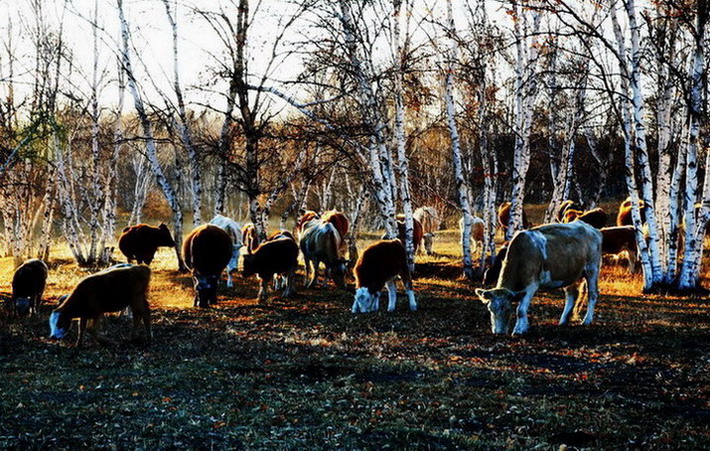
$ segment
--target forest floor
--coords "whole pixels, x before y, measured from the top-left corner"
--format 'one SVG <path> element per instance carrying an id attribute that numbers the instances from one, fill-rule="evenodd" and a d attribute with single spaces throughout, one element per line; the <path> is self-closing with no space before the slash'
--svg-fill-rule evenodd
<path id="1" fill-rule="evenodd" d="M 332 288 L 302 289 L 291 299 L 273 298 L 269 305 L 256 306 L 257 281 L 236 276 L 234 288 L 221 287 L 219 305 L 206 311 L 193 308 L 190 275 L 177 273 L 174 252 L 162 249 L 154 263 L 150 299 L 153 308 L 154 338 L 152 344 L 128 342 L 129 317 L 116 315 L 104 320 L 104 331 L 122 344 L 106 347 L 90 342 L 82 349 L 72 348 L 76 327 L 62 344 L 48 338 L 47 317 L 60 295 L 69 291 L 86 272 L 79 270 L 62 247 L 55 248 L 44 306 L 38 318 L 18 319 L 0 316 L 0 448 L 91 448 L 402 449 L 556 449 L 560 447 L 615 449 L 710 449 L 710 353 L 710 305 L 709 300 L 640 295 L 641 280 L 621 267 L 604 268 L 595 324 L 557 327 L 564 297 L 560 291 L 536 294 L 531 311 L 531 330 L 524 338 L 491 335 L 487 310 L 474 296 L 475 285 L 461 280 L 456 231 L 438 233 L 434 257 L 420 257 L 415 288 L 420 310 L 410 313 L 401 294 L 396 313 L 351 314 L 352 294 Z M 12 261 L 1 260 L 2 299 L 9 298 Z"/>

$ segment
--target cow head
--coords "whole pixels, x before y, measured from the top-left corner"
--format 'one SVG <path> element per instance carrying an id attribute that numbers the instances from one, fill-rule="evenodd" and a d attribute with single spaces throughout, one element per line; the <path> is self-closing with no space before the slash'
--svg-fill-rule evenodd
<path id="1" fill-rule="evenodd" d="M 67 315 L 62 315 L 62 312 L 55 310 L 50 314 L 49 320 L 50 332 L 50 338 L 58 339 L 60 340 L 64 338 L 68 332 L 71 320 Z"/>
<path id="2" fill-rule="evenodd" d="M 352 309 L 353 314 L 358 312 L 365 313 L 376 311 L 378 297 L 379 293 L 371 293 L 367 287 L 356 288 L 355 297 Z"/>
<path id="3" fill-rule="evenodd" d="M 509 328 L 509 321 L 513 308 L 514 303 L 518 302 L 526 295 L 525 291 L 514 292 L 503 288 L 497 288 L 489 290 L 477 289 L 476 293 L 480 299 L 488 309 L 490 313 L 491 329 L 494 334 L 504 334 L 508 332 Z"/>
<path id="4" fill-rule="evenodd" d="M 206 308 L 216 302 L 217 294 L 217 289 L 220 276 L 219 274 L 215 275 L 201 275 L 196 270 L 193 274 L 194 287 L 196 292 L 195 304 L 202 308 Z"/>
<path id="5" fill-rule="evenodd" d="M 330 269 L 330 275 L 334 282 L 338 288 L 345 288 L 345 277 L 347 270 L 347 260 L 343 259 L 337 259 Z"/>
<path id="6" fill-rule="evenodd" d="M 164 246 L 171 247 L 176 245 L 171 234 L 166 224 L 162 223 L 158 226 L 159 231 L 157 237 L 157 246 Z"/>
<path id="7" fill-rule="evenodd" d="M 256 273 L 254 266 L 254 255 L 249 249 L 243 257 L 243 264 L 242 273 L 243 277 L 250 277 Z"/>
<path id="8" fill-rule="evenodd" d="M 27 296 L 21 297 L 16 297 L 14 301 L 14 306 L 16 314 L 22 316 L 27 315 L 30 311 L 32 305 L 32 301 L 31 297 Z"/>

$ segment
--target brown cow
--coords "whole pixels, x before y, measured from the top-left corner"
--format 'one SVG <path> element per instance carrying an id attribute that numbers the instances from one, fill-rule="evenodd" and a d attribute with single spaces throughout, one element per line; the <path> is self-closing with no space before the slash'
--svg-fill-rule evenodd
<path id="1" fill-rule="evenodd" d="M 587 223 L 598 229 L 605 227 L 608 219 L 608 216 L 604 210 L 600 208 L 595 209 L 584 212 L 577 210 L 569 209 L 565 212 L 562 223 L 568 223 L 578 219 Z"/>
<path id="2" fill-rule="evenodd" d="M 79 324 L 77 346 L 81 346 L 86 331 L 100 343 L 114 343 L 99 334 L 101 320 L 104 314 L 110 312 L 118 312 L 130 307 L 133 318 L 133 324 L 131 332 L 131 339 L 135 338 L 138 325 L 142 320 L 148 341 L 151 337 L 150 316 L 150 310 L 146 296 L 149 284 L 151 272 L 149 267 L 136 265 L 122 264 L 94 274 L 82 279 L 75 288 L 51 314 L 49 320 L 51 332 L 50 338 L 63 339 L 66 335 L 73 319 L 79 317 Z"/>
<path id="3" fill-rule="evenodd" d="M 396 303 L 396 292 L 395 277 L 401 276 L 409 302 L 410 310 L 416 310 L 417 306 L 413 290 L 411 276 L 406 259 L 406 252 L 400 240 L 382 240 L 368 247 L 358 259 L 354 271 L 356 282 L 356 290 L 354 302 L 352 308 L 352 313 L 377 311 L 379 307 L 379 300 L 381 292 L 386 284 L 389 298 L 388 311 L 394 311 Z"/>
<path id="4" fill-rule="evenodd" d="M 321 215 L 316 212 L 311 210 L 305 210 L 297 220 L 294 227 L 294 231 L 293 235 L 299 239 L 300 239 L 300 235 L 303 228 L 305 224 L 315 219 L 320 219 Z"/>
<path id="5" fill-rule="evenodd" d="M 349 221 L 347 217 L 342 213 L 335 210 L 330 210 L 323 213 L 321 218 L 323 222 L 332 223 L 340 235 L 344 243 L 349 231 Z"/>
<path id="6" fill-rule="evenodd" d="M 48 267 L 42 260 L 36 259 L 31 259 L 26 261 L 18 267 L 13 276 L 12 285 L 12 292 L 11 303 L 13 306 L 16 314 L 21 315 L 29 314 L 34 315 L 38 313 L 45 287 L 48 274 Z"/>
<path id="7" fill-rule="evenodd" d="M 283 293 L 283 297 L 288 297 L 295 292 L 295 272 L 297 268 L 298 246 L 294 240 L 286 237 L 282 237 L 271 241 L 265 241 L 254 251 L 243 256 L 243 277 L 249 277 L 255 274 L 260 278 L 260 289 L 258 295 L 258 300 L 260 303 L 266 301 L 269 281 L 273 280 L 274 275 L 286 275 L 286 287 Z"/>
<path id="8" fill-rule="evenodd" d="M 497 212 L 499 225 L 503 230 L 507 230 L 510 220 L 510 211 L 512 204 L 509 202 L 503 202 L 499 207 Z M 525 209 L 523 209 L 523 219 L 522 217 L 523 224 L 523 228 L 527 229 L 531 227 L 531 223 L 528 221 L 527 216 Z"/>
<path id="9" fill-rule="evenodd" d="M 206 308 L 217 301 L 217 291 L 220 277 L 232 258 L 233 246 L 229 234 L 220 227 L 210 224 L 206 224 L 196 228 L 188 235 L 183 244 L 183 257 L 186 265 L 192 272 L 195 291 L 194 306 Z"/>
<path id="10" fill-rule="evenodd" d="M 135 261 L 140 264 L 150 265 L 153 259 L 158 247 L 174 247 L 175 243 L 167 226 L 163 222 L 157 227 L 155 227 L 144 224 L 140 224 L 124 228 L 122 233 L 118 241 L 119 248 L 126 257 L 129 263 Z"/>
<path id="11" fill-rule="evenodd" d="M 253 223 L 246 223 L 242 228 L 242 243 L 246 248 L 248 252 L 253 252 L 258 246 L 260 241 L 257 233 L 256 228 Z"/>
<path id="12" fill-rule="evenodd" d="M 616 226 L 626 226 L 633 225 L 632 214 L 632 208 L 630 196 L 620 204 L 619 210 L 617 215 Z M 642 224 L 646 223 L 645 222 L 646 208 L 645 204 L 643 200 L 639 200 L 639 205 L 641 217 Z"/>
<path id="13" fill-rule="evenodd" d="M 556 218 L 558 222 L 562 222 L 566 212 L 569 210 L 583 211 L 583 207 L 578 203 L 571 200 L 564 200 L 559 206 L 556 214 Z"/>
<path id="14" fill-rule="evenodd" d="M 480 248 L 482 252 L 484 233 L 484 223 L 482 218 L 476 216 L 472 216 L 471 233 L 470 239 L 473 243 L 473 247 L 470 252 L 474 253 Z M 458 223 L 461 236 L 462 241 L 463 240 L 464 218 L 462 216 Z"/>
<path id="15" fill-rule="evenodd" d="M 420 222 L 415 218 L 413 218 L 413 238 L 414 252 L 416 253 L 420 245 L 423 238 L 423 228 Z M 398 214 L 396 218 L 398 230 L 398 238 L 403 244 L 405 243 L 406 235 L 405 218 L 403 214 Z M 383 235 L 382 239 L 385 239 L 385 235 Z"/>
<path id="16" fill-rule="evenodd" d="M 633 273 L 637 271 L 637 246 L 635 234 L 635 228 L 632 226 L 618 226 L 616 227 L 607 227 L 601 229 L 603 239 L 602 244 L 602 253 L 608 255 L 617 255 L 625 251 L 628 256 L 629 270 Z"/>

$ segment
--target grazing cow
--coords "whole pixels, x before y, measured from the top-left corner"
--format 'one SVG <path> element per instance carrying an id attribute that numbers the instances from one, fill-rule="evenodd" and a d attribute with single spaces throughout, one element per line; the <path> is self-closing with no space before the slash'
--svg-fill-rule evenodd
<path id="1" fill-rule="evenodd" d="M 472 253 L 478 252 L 479 247 L 482 250 L 484 235 L 484 224 L 483 219 L 476 216 L 472 216 L 471 234 L 470 238 L 473 244 Z M 461 241 L 463 241 L 464 217 L 462 217 L 458 223 L 461 236 Z"/>
<path id="2" fill-rule="evenodd" d="M 12 291 L 11 304 L 13 305 L 15 313 L 19 315 L 34 315 L 38 313 L 45 287 L 48 274 L 48 267 L 42 260 L 36 259 L 31 259 L 26 261 L 15 271 L 12 282 Z"/>
<path id="3" fill-rule="evenodd" d="M 571 200 L 564 200 L 559 206 L 556 214 L 556 218 L 558 222 L 563 222 L 563 218 L 565 217 L 565 213 L 569 210 L 583 211 L 583 207 L 578 203 Z"/>
<path id="4" fill-rule="evenodd" d="M 297 220 L 294 227 L 294 231 L 293 235 L 299 239 L 300 239 L 300 235 L 304 225 L 314 219 L 320 219 L 321 215 L 316 212 L 311 210 L 305 210 Z"/>
<path id="5" fill-rule="evenodd" d="M 133 318 L 133 326 L 131 332 L 131 339 L 135 338 L 138 326 L 142 319 L 148 341 L 151 337 L 150 318 L 150 309 L 146 297 L 151 274 L 151 270 L 146 266 L 130 265 L 111 268 L 94 274 L 81 280 L 75 288 L 51 314 L 49 320 L 51 332 L 50 338 L 62 339 L 67 335 L 72 319 L 79 318 L 78 338 L 76 345 L 81 346 L 86 331 L 100 343 L 114 343 L 100 334 L 100 322 L 104 314 L 110 312 L 118 312 L 130 307 Z"/>
<path id="6" fill-rule="evenodd" d="M 158 247 L 174 247 L 175 243 L 168 228 L 165 224 L 161 223 L 158 227 L 155 227 L 144 224 L 140 224 L 124 228 L 122 233 L 118 241 L 119 248 L 126 257 L 129 263 L 135 261 L 140 264 L 150 265 L 153 259 Z"/>
<path id="7" fill-rule="evenodd" d="M 430 206 L 424 206 L 416 209 L 413 214 L 414 218 L 422 224 L 424 244 L 424 248 L 428 256 L 434 254 L 432 249 L 435 232 L 439 230 L 441 224 L 441 220 L 435 208 Z"/>
<path id="8" fill-rule="evenodd" d="M 186 265 L 192 272 L 196 293 L 193 305 L 205 308 L 216 302 L 217 292 L 220 276 L 229 263 L 233 255 L 233 244 L 229 234 L 222 229 L 212 224 L 206 224 L 196 228 L 188 235 L 183 244 L 183 257 Z"/>
<path id="9" fill-rule="evenodd" d="M 617 215 L 616 226 L 626 226 L 633 225 L 632 214 L 632 208 L 630 196 L 620 204 L 619 210 Z M 639 205 L 642 223 L 645 223 L 646 208 L 645 204 L 643 200 L 639 200 Z"/>
<path id="10" fill-rule="evenodd" d="M 578 210 L 568 209 L 563 218 L 562 223 L 569 223 L 578 219 L 587 223 L 598 229 L 605 227 L 608 219 L 608 216 L 604 210 L 600 208 L 595 209 L 584 212 Z"/>
<path id="11" fill-rule="evenodd" d="M 420 245 L 423 238 L 423 228 L 421 223 L 415 218 L 413 218 L 413 238 L 414 252 L 416 253 Z M 406 235 L 405 216 L 399 213 L 396 217 L 398 232 L 398 238 L 403 244 L 405 243 Z M 386 234 L 381 237 L 384 241 Z"/>
<path id="12" fill-rule="evenodd" d="M 220 215 L 216 215 L 209 223 L 221 228 L 227 233 L 232 241 L 233 248 L 232 252 L 232 256 L 227 266 L 227 286 L 233 288 L 232 273 L 236 271 L 238 266 L 240 251 L 243 244 L 241 226 L 235 221 L 230 218 Z"/>
<path id="13" fill-rule="evenodd" d="M 617 255 L 625 251 L 628 256 L 629 270 L 633 273 L 637 271 L 637 247 L 635 233 L 635 228 L 632 226 L 619 226 L 615 227 L 601 228 L 602 238 L 602 253 L 606 255 Z"/>
<path id="14" fill-rule="evenodd" d="M 512 312 L 514 302 L 518 302 L 516 323 L 513 331 L 513 335 L 525 333 L 529 328 L 527 312 L 533 296 L 539 288 L 565 288 L 566 301 L 559 325 L 567 325 L 579 294 L 581 279 L 586 279 L 589 295 L 588 308 L 583 324 L 592 324 L 594 309 L 598 294 L 598 278 L 601 261 L 602 235 L 600 231 L 581 221 L 577 221 L 569 224 L 548 224 L 517 233 L 511 240 L 498 282 L 495 288 L 489 290 L 477 289 L 476 293 L 489 310 L 492 331 L 499 334 L 508 332 L 509 317 Z"/>
<path id="15" fill-rule="evenodd" d="M 494 264 L 487 269 L 484 274 L 484 285 L 491 285 L 495 284 L 498 280 L 500 275 L 503 263 L 507 254 L 509 242 L 505 242 L 502 246 L 497 252 Z"/>
<path id="16" fill-rule="evenodd" d="M 413 290 L 411 276 L 406 259 L 406 252 L 400 240 L 382 240 L 366 248 L 359 258 L 354 269 L 356 281 L 356 290 L 354 302 L 352 308 L 352 313 L 377 311 L 379 307 L 379 301 L 381 292 L 386 285 L 389 299 L 388 311 L 394 311 L 396 303 L 396 292 L 395 277 L 401 276 L 409 302 L 410 310 L 416 310 L 417 306 Z"/>
<path id="17" fill-rule="evenodd" d="M 512 204 L 509 202 L 503 202 L 499 207 L 497 212 L 498 216 L 499 225 L 503 230 L 507 230 L 510 222 L 510 211 Z M 523 208 L 523 219 L 522 217 L 523 224 L 523 228 L 527 229 L 531 227 L 531 223 L 530 223 L 527 218 L 526 212 Z"/>
<path id="18" fill-rule="evenodd" d="M 254 252 L 250 252 L 243 257 L 243 277 L 249 277 L 255 274 L 260 278 L 260 289 L 258 295 L 258 302 L 264 302 L 267 298 L 268 282 L 272 280 L 275 275 L 285 275 L 286 281 L 283 296 L 288 297 L 295 292 L 295 283 L 294 276 L 297 268 L 298 246 L 293 239 L 287 237 L 283 237 L 270 241 L 266 241 L 257 247 Z"/>
<path id="19" fill-rule="evenodd" d="M 299 244 L 304 257 L 306 278 L 306 287 L 310 288 L 315 282 L 317 286 L 320 262 L 324 262 L 327 272 L 338 288 L 345 288 L 346 261 L 344 255 L 343 239 L 333 222 L 327 222 L 324 215 L 324 219 L 311 221 L 303 225 Z"/>
<path id="20" fill-rule="evenodd" d="M 258 246 L 260 241 L 257 232 L 256 227 L 251 223 L 246 223 L 242 228 L 242 243 L 246 248 L 248 252 L 253 252 Z"/>

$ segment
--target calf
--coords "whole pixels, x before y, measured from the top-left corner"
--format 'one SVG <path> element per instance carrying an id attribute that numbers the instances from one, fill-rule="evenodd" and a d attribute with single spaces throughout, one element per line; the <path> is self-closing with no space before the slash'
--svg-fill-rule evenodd
<path id="1" fill-rule="evenodd" d="M 578 219 L 589 224 L 598 229 L 605 227 L 608 219 L 608 216 L 604 210 L 600 208 L 595 209 L 584 212 L 578 210 L 568 209 L 563 218 L 562 223 L 568 223 Z"/>
<path id="2" fill-rule="evenodd" d="M 266 241 L 256 248 L 252 254 L 251 252 L 243 256 L 243 276 L 248 277 L 255 274 L 260 278 L 260 289 L 258 295 L 259 304 L 267 300 L 268 282 L 274 278 L 274 275 L 286 275 L 286 287 L 283 293 L 283 297 L 288 297 L 295 292 L 295 283 L 294 276 L 297 268 L 298 246 L 294 240 L 286 237 L 282 237 L 271 241 Z"/>
<path id="3" fill-rule="evenodd" d="M 346 261 L 343 255 L 342 237 L 337 229 L 331 222 L 327 222 L 323 219 L 310 221 L 304 226 L 299 244 L 304 257 L 306 278 L 306 287 L 310 288 L 315 282 L 317 286 L 320 261 L 324 263 L 327 272 L 338 288 L 345 288 Z"/>
<path id="4" fill-rule="evenodd" d="M 19 315 L 34 315 L 38 313 L 45 287 L 48 274 L 48 267 L 42 260 L 36 259 L 32 259 L 24 262 L 15 272 L 12 281 L 12 291 L 11 304 L 13 305 L 15 313 Z"/>
<path id="5" fill-rule="evenodd" d="M 576 221 L 569 224 L 552 224 L 540 226 L 530 230 L 517 233 L 511 240 L 498 282 L 495 288 L 489 290 L 477 289 L 476 293 L 489 310 L 492 329 L 493 333 L 507 333 L 508 323 L 514 302 L 518 302 L 516 323 L 513 331 L 513 335 L 525 333 L 529 328 L 527 312 L 533 296 L 539 288 L 565 288 L 566 302 L 560 321 L 560 326 L 568 323 L 579 294 L 579 287 L 583 278 L 587 282 L 589 297 L 587 312 L 582 324 L 591 324 L 598 295 L 598 279 L 601 261 L 602 235 L 600 231 L 581 221 Z"/>
<path id="6" fill-rule="evenodd" d="M 243 246 L 241 226 L 235 221 L 227 217 L 220 215 L 216 215 L 209 223 L 221 228 L 228 234 L 232 242 L 233 249 L 231 258 L 227 266 L 227 287 L 233 287 L 232 274 L 233 272 L 237 271 L 241 247 Z"/>
<path id="7" fill-rule="evenodd" d="M 628 226 L 633 225 L 632 212 L 632 206 L 630 196 L 620 204 L 617 216 L 616 225 L 619 226 Z M 639 205 L 641 217 L 642 224 L 645 223 L 646 208 L 645 204 L 643 200 L 639 200 Z"/>
<path id="8" fill-rule="evenodd" d="M 386 285 L 389 299 L 388 311 L 394 311 L 396 304 L 396 292 L 395 277 L 401 276 L 409 302 L 410 310 L 415 311 L 417 307 L 412 285 L 411 275 L 406 260 L 406 252 L 400 240 L 382 240 L 366 248 L 359 258 L 355 266 L 354 271 L 356 282 L 356 290 L 354 302 L 352 308 L 352 313 L 377 311 L 379 307 L 379 301 L 381 292 Z"/>
<path id="9" fill-rule="evenodd" d="M 637 271 L 637 247 L 635 233 L 635 228 L 632 226 L 619 226 L 615 227 L 601 228 L 602 238 L 602 253 L 606 255 L 617 255 L 623 252 L 627 252 L 628 258 L 629 270 L 633 273 Z"/>
<path id="10" fill-rule="evenodd" d="M 192 272 L 196 294 L 193 305 L 205 308 L 216 302 L 219 280 L 222 273 L 229 263 L 233 255 L 233 243 L 228 233 L 213 224 L 207 224 L 196 228 L 188 235 L 183 244 L 183 257 L 186 265 Z"/>
<path id="11" fill-rule="evenodd" d="M 503 202 L 499 207 L 497 212 L 499 225 L 503 230 L 507 230 L 509 226 L 510 220 L 510 211 L 512 204 L 509 202 Z M 527 218 L 526 212 L 523 208 L 522 220 L 524 229 L 527 229 L 531 227 L 531 223 L 530 223 Z"/>
<path id="12" fill-rule="evenodd" d="M 472 253 L 474 253 L 478 250 L 480 245 L 481 250 L 482 250 L 484 235 L 484 223 L 482 219 L 476 216 L 472 216 L 471 234 L 470 238 L 473 244 Z M 458 222 L 461 238 L 461 242 L 463 242 L 464 216 Z"/>
<path id="13" fill-rule="evenodd" d="M 246 248 L 247 252 L 253 252 L 258 246 L 260 241 L 258 235 L 256 228 L 253 223 L 246 223 L 242 228 L 242 243 Z"/>
<path id="14" fill-rule="evenodd" d="M 414 212 L 414 218 L 420 222 L 422 226 L 424 244 L 424 248 L 428 256 L 434 254 L 432 249 L 435 232 L 439 230 L 441 224 L 441 220 L 435 208 L 430 206 L 428 206 L 417 208 Z"/>
<path id="15" fill-rule="evenodd" d="M 76 345 L 81 346 L 86 331 L 100 343 L 114 343 L 100 334 L 100 322 L 104 314 L 110 312 L 118 312 L 128 307 L 132 310 L 133 324 L 131 332 L 131 339 L 135 338 L 138 326 L 142 319 L 148 341 L 151 337 L 150 320 L 150 309 L 146 297 L 150 279 L 151 271 L 147 266 L 130 265 L 111 268 L 94 274 L 81 280 L 75 288 L 51 314 L 49 320 L 51 332 L 50 338 L 62 339 L 67 335 L 72 319 L 79 318 L 78 338 Z"/>
<path id="16" fill-rule="evenodd" d="M 153 259 L 158 247 L 174 247 L 175 243 L 168 228 L 165 224 L 161 223 L 158 227 L 155 227 L 144 224 L 140 224 L 124 228 L 122 233 L 118 241 L 119 248 L 126 257 L 129 263 L 135 261 L 140 264 L 150 265 Z"/>

